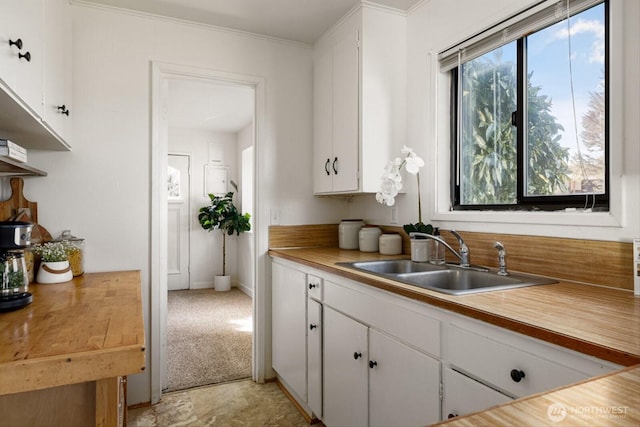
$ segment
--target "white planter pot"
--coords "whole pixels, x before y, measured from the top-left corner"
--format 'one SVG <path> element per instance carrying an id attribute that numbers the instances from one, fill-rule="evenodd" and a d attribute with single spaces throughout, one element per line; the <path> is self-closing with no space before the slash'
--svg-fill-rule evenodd
<path id="1" fill-rule="evenodd" d="M 215 276 L 214 285 L 215 292 L 216 291 L 221 291 L 219 292 L 229 291 L 231 288 L 231 276 L 227 275 L 225 276 Z"/>
<path id="2" fill-rule="evenodd" d="M 70 265 L 68 261 L 61 261 L 57 262 L 42 262 L 39 267 L 36 279 L 37 282 L 43 284 L 60 283 L 69 281 L 73 279 L 73 274 Z"/>
<path id="3" fill-rule="evenodd" d="M 411 260 L 417 262 L 424 262 L 428 261 L 428 257 L 429 239 L 411 239 L 410 243 L 411 245 Z"/>

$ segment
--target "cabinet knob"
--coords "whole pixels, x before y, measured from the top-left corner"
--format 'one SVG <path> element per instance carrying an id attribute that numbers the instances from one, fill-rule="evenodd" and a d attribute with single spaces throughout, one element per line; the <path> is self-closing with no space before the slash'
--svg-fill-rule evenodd
<path id="1" fill-rule="evenodd" d="M 21 50 L 23 46 L 23 43 L 21 39 L 19 37 L 18 39 L 14 41 L 10 39 L 9 40 L 9 45 L 12 46 L 16 46 L 18 50 Z"/>
<path id="2" fill-rule="evenodd" d="M 358 352 L 354 352 L 353 356 L 356 361 L 357 359 L 362 357 L 362 353 Z"/>
<path id="3" fill-rule="evenodd" d="M 376 365 L 377 367 L 377 362 L 375 361 L 369 361 L 369 366 L 372 370 Z"/>
<path id="4" fill-rule="evenodd" d="M 308 286 L 310 290 L 311 290 L 317 287 L 317 285 L 312 283 L 308 283 L 310 284 Z"/>
<path id="5" fill-rule="evenodd" d="M 70 111 L 66 107 L 65 105 L 60 105 L 62 106 L 57 106 L 57 109 L 60 113 L 61 114 L 68 116 L 69 116 Z"/>
<path id="6" fill-rule="evenodd" d="M 330 166 L 330 160 L 328 157 L 327 160 L 325 164 L 325 171 L 327 175 L 330 175 L 329 164 Z"/>
<path id="7" fill-rule="evenodd" d="M 30 52 L 27 51 L 25 54 L 19 53 L 18 58 L 19 56 L 19 60 L 20 59 L 24 58 L 27 62 L 30 62 L 31 60 L 31 56 Z"/>
<path id="8" fill-rule="evenodd" d="M 458 414 L 453 413 L 449 413 L 447 417 L 449 419 L 454 418 L 458 416 Z"/>
<path id="9" fill-rule="evenodd" d="M 309 328 L 311 329 L 309 330 L 312 330 L 318 327 L 316 326 L 318 325 L 310 324 Z"/>
<path id="10" fill-rule="evenodd" d="M 520 382 L 524 377 L 525 379 L 525 375 L 524 371 L 520 370 L 513 369 L 512 371 L 511 369 L 510 375 L 513 381 L 517 383 L 518 382 Z"/>
<path id="11" fill-rule="evenodd" d="M 338 157 L 335 157 L 333 162 L 332 164 L 332 168 L 335 174 L 337 175 L 338 173 L 337 167 Z"/>

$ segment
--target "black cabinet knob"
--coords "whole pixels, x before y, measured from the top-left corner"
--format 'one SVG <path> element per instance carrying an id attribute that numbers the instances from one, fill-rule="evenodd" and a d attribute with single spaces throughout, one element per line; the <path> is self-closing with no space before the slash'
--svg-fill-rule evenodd
<path id="1" fill-rule="evenodd" d="M 312 330 L 318 327 L 316 326 L 318 325 L 311 324 L 310 325 L 310 330 Z"/>
<path id="2" fill-rule="evenodd" d="M 353 356 L 355 360 L 356 359 L 357 361 L 357 359 L 362 357 L 362 353 L 358 352 L 354 352 Z"/>
<path id="3" fill-rule="evenodd" d="M 524 371 L 520 370 L 513 369 L 512 371 L 511 369 L 510 375 L 513 381 L 517 383 L 518 382 L 520 382 L 524 377 L 525 379 L 525 375 Z"/>
<path id="4" fill-rule="evenodd" d="M 27 51 L 25 54 L 19 53 L 18 58 L 19 56 L 19 60 L 20 59 L 24 58 L 27 62 L 30 62 L 31 60 L 31 56 L 30 52 Z"/>
<path id="5" fill-rule="evenodd" d="M 376 365 L 377 367 L 377 362 L 375 361 L 369 361 L 369 366 L 372 370 Z"/>
<path id="6" fill-rule="evenodd" d="M 18 39 L 14 41 L 10 39 L 9 40 L 9 45 L 12 46 L 16 46 L 18 50 L 21 50 L 23 46 L 23 43 L 21 39 L 19 37 Z"/>
<path id="7" fill-rule="evenodd" d="M 312 283 L 308 283 L 310 284 L 308 286 L 310 290 L 315 289 L 313 288 L 317 287 L 317 285 Z"/>
<path id="8" fill-rule="evenodd" d="M 458 416 L 458 414 L 453 413 L 449 413 L 447 417 L 449 419 L 454 418 Z"/>
<path id="9" fill-rule="evenodd" d="M 60 105 L 62 106 L 57 106 L 57 109 L 60 113 L 61 114 L 68 116 L 69 116 L 70 111 L 66 107 L 65 105 Z"/>

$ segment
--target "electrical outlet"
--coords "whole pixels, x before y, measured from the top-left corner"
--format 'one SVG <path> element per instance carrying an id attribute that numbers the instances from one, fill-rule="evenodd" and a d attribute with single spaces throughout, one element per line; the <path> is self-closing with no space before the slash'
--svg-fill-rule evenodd
<path id="1" fill-rule="evenodd" d="M 279 209 L 271 209 L 270 214 L 271 219 L 270 220 L 270 224 L 273 225 L 280 225 L 280 219 L 281 213 Z"/>
<path id="2" fill-rule="evenodd" d="M 398 208 L 396 207 L 392 207 L 391 210 L 391 218 L 390 220 L 391 224 L 397 224 L 398 222 Z"/>

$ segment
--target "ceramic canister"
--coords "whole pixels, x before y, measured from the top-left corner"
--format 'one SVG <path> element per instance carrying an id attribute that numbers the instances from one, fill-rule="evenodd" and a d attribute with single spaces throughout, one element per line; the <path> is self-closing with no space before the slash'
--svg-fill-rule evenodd
<path id="1" fill-rule="evenodd" d="M 387 255 L 397 255 L 402 253 L 402 238 L 399 234 L 395 233 L 386 233 L 379 236 L 379 250 L 380 254 Z"/>
<path id="2" fill-rule="evenodd" d="M 339 248 L 351 250 L 359 248 L 359 233 L 360 229 L 365 225 L 364 221 L 360 219 L 346 219 L 341 221 L 339 225 Z"/>
<path id="3" fill-rule="evenodd" d="M 361 252 L 377 252 L 379 249 L 379 238 L 382 233 L 381 229 L 376 226 L 365 226 L 359 230 L 359 248 Z"/>

